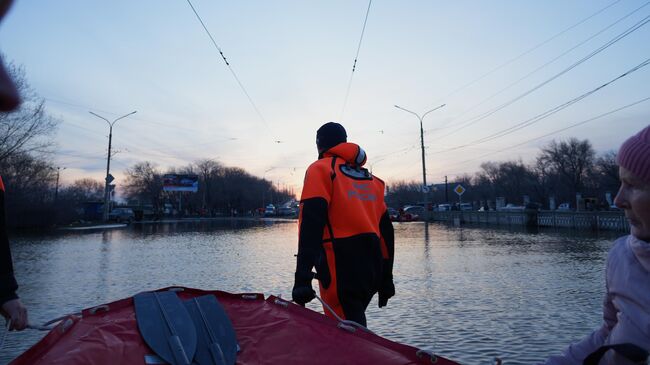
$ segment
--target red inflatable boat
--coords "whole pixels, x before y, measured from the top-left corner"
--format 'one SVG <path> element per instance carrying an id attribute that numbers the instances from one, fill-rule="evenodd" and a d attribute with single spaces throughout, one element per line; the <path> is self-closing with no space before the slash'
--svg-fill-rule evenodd
<path id="1" fill-rule="evenodd" d="M 416 348 L 391 341 L 364 329 L 347 324 L 274 296 L 266 298 L 261 294 L 234 294 L 218 291 L 208 291 L 186 288 L 166 288 L 156 292 L 174 291 L 181 300 L 187 301 L 200 296 L 214 295 L 232 323 L 238 346 L 236 364 L 434 364 L 444 365 L 457 363 Z M 152 351 L 141 335 L 134 305 L 133 297 L 84 310 L 79 314 L 71 315 L 64 319 L 36 344 L 13 361 L 12 365 L 33 364 L 157 364 L 166 363 Z"/>

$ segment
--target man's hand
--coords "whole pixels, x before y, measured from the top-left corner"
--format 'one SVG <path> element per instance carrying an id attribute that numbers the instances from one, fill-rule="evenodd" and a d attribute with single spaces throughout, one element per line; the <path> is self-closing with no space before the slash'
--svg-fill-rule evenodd
<path id="1" fill-rule="evenodd" d="M 379 291 L 378 305 L 380 309 L 381 308 L 387 306 L 388 299 L 394 296 L 395 294 L 395 288 L 392 279 L 391 280 L 384 284 L 382 286 Z"/>
<path id="2" fill-rule="evenodd" d="M 310 287 L 294 287 L 292 291 L 292 297 L 293 301 L 302 306 L 309 302 L 315 298 L 315 291 Z"/>
<path id="3" fill-rule="evenodd" d="M 315 298 L 315 292 L 312 288 L 311 282 L 313 278 L 313 273 L 295 273 L 295 283 L 292 292 L 292 300 L 298 304 L 303 306 Z"/>
<path id="4" fill-rule="evenodd" d="M 7 320 L 11 319 L 11 326 L 8 330 L 13 330 L 20 331 L 26 328 L 28 324 L 28 316 L 26 307 L 22 304 L 21 300 L 17 298 L 8 301 L 3 304 L 0 312 Z"/>

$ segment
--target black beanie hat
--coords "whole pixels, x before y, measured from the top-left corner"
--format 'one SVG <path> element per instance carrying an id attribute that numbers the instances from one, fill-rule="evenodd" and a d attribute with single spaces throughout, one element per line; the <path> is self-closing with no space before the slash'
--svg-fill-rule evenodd
<path id="1" fill-rule="evenodd" d="M 328 122 L 323 125 L 317 130 L 316 143 L 318 148 L 323 151 L 326 151 L 340 143 L 347 142 L 347 136 L 346 132 L 344 128 L 341 124 L 333 122 Z"/>

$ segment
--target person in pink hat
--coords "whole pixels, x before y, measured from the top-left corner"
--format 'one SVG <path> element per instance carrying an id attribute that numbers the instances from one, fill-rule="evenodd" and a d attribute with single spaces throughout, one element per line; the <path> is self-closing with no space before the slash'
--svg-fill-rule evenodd
<path id="1" fill-rule="evenodd" d="M 603 309 L 603 325 L 582 340 L 569 346 L 561 356 L 551 356 L 545 363 L 549 365 L 588 364 L 615 364 L 619 365 L 632 364 L 647 364 L 650 348 L 650 125 L 637 134 L 629 138 L 621 147 L 617 156 L 621 185 L 615 200 L 616 206 L 623 210 L 631 228 L 631 234 L 617 239 L 609 253 L 606 266 L 606 292 Z"/>

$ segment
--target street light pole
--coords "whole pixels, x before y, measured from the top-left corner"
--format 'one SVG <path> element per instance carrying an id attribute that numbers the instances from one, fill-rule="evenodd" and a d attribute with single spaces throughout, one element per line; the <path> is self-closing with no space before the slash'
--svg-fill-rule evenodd
<path id="1" fill-rule="evenodd" d="M 66 167 L 56 167 L 57 172 L 56 181 L 55 194 L 54 198 L 54 202 L 56 203 L 58 199 L 59 181 L 60 175 L 60 171 L 66 169 Z"/>
<path id="2" fill-rule="evenodd" d="M 117 121 L 136 113 L 137 111 L 132 112 L 122 116 L 116 119 L 111 122 L 107 119 L 89 110 L 89 113 L 107 122 L 109 126 L 109 139 L 108 146 L 107 165 L 106 172 L 105 185 L 104 198 L 103 221 L 108 221 L 110 193 L 109 188 L 110 183 L 113 179 L 110 173 L 111 146 L 112 144 L 112 129 L 114 125 Z"/>
<path id="3" fill-rule="evenodd" d="M 415 115 L 418 119 L 420 123 L 421 150 L 422 166 L 423 188 L 427 186 L 426 175 L 426 170 L 425 155 L 423 135 L 423 120 L 426 115 L 445 106 L 447 104 L 443 104 L 426 112 L 421 116 L 414 112 L 396 105 L 393 105 L 399 109 Z M 423 189 L 423 195 L 425 203 L 427 203 L 427 193 L 426 194 Z M 427 207 L 424 208 L 427 209 Z"/>

